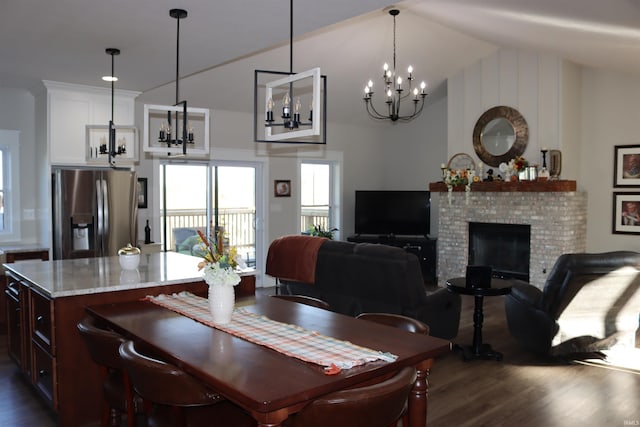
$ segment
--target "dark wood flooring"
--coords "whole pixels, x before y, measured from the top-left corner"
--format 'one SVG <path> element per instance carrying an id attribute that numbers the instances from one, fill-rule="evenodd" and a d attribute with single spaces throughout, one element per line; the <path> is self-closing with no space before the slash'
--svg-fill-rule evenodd
<path id="1" fill-rule="evenodd" d="M 437 427 L 462 426 L 613 426 L 636 425 L 640 422 L 640 375 L 598 367 L 560 363 L 556 361 L 539 359 L 522 350 L 509 335 L 506 324 L 502 297 L 485 298 L 484 340 L 505 355 L 503 361 L 483 360 L 464 362 L 459 354 L 452 353 L 437 360 L 431 373 L 429 383 L 428 425 Z M 6 335 L 0 337 L 0 427 L 24 426 L 53 427 L 56 423 L 50 412 L 18 373 L 6 350 Z M 463 296 L 463 308 L 459 335 L 453 342 L 464 344 L 471 343 L 473 298 Z M 270 291 L 258 291 L 263 295 Z"/>

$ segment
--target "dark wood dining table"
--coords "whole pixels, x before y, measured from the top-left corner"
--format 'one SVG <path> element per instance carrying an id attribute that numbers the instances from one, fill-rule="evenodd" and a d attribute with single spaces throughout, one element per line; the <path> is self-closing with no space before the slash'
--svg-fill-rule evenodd
<path id="1" fill-rule="evenodd" d="M 373 380 L 407 366 L 416 366 L 417 378 L 409 397 L 408 414 L 411 427 L 422 427 L 426 426 L 428 374 L 435 357 L 451 351 L 451 342 L 439 338 L 409 333 L 375 323 L 288 301 L 267 297 L 254 297 L 236 302 L 248 310 L 277 321 L 293 324 L 335 338 L 373 349 L 392 353 L 398 356 L 394 362 L 377 361 L 346 369 L 335 375 L 326 375 L 321 366 L 299 360 L 216 329 L 148 301 L 135 301 L 87 307 L 87 312 L 129 338 L 143 343 L 159 357 L 173 363 L 216 390 L 225 397 L 245 410 L 257 421 L 258 426 L 280 426 L 286 418 L 320 396 Z"/>

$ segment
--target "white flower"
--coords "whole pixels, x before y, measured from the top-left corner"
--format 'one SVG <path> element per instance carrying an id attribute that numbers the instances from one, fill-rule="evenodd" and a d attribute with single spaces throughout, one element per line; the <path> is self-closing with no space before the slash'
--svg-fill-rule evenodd
<path id="1" fill-rule="evenodd" d="M 221 268 L 219 263 L 208 263 L 204 268 L 204 279 L 207 284 L 212 285 L 234 286 L 240 283 L 240 276 L 231 267 Z"/>

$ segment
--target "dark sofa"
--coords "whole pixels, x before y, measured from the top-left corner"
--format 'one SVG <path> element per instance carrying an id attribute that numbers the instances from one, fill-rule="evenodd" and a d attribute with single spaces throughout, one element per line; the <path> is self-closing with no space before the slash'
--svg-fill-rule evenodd
<path id="1" fill-rule="evenodd" d="M 505 297 L 505 309 L 510 334 L 525 347 L 538 354 L 562 356 L 568 354 L 593 352 L 606 349 L 615 345 L 634 346 L 640 311 L 640 254 L 628 250 L 602 253 L 565 254 L 559 257 L 549 275 L 543 289 L 521 282 L 514 285 L 510 294 Z"/>
<path id="2" fill-rule="evenodd" d="M 329 303 L 332 311 L 352 316 L 365 312 L 378 312 L 400 314 L 417 319 L 429 325 L 431 335 L 450 340 L 457 335 L 460 316 L 460 297 L 441 288 L 429 293 L 426 292 L 418 258 L 414 255 L 396 247 L 377 244 L 334 241 L 310 236 L 285 236 L 271 243 L 267 259 L 266 274 L 279 279 L 281 292 L 285 294 L 301 294 L 321 299 Z"/>

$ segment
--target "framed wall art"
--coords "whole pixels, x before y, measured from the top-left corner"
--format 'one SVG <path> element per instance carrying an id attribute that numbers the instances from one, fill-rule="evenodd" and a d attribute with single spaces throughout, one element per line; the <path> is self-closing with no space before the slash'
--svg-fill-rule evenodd
<path id="1" fill-rule="evenodd" d="M 614 187 L 640 187 L 640 145 L 621 145 L 619 146 L 615 146 L 614 167 Z"/>
<path id="2" fill-rule="evenodd" d="M 614 192 L 613 197 L 613 233 L 622 234 L 640 234 L 640 193 L 636 192 Z"/>
<path id="3" fill-rule="evenodd" d="M 274 183 L 274 196 L 277 197 L 291 197 L 291 181 L 289 180 L 275 180 Z"/>

